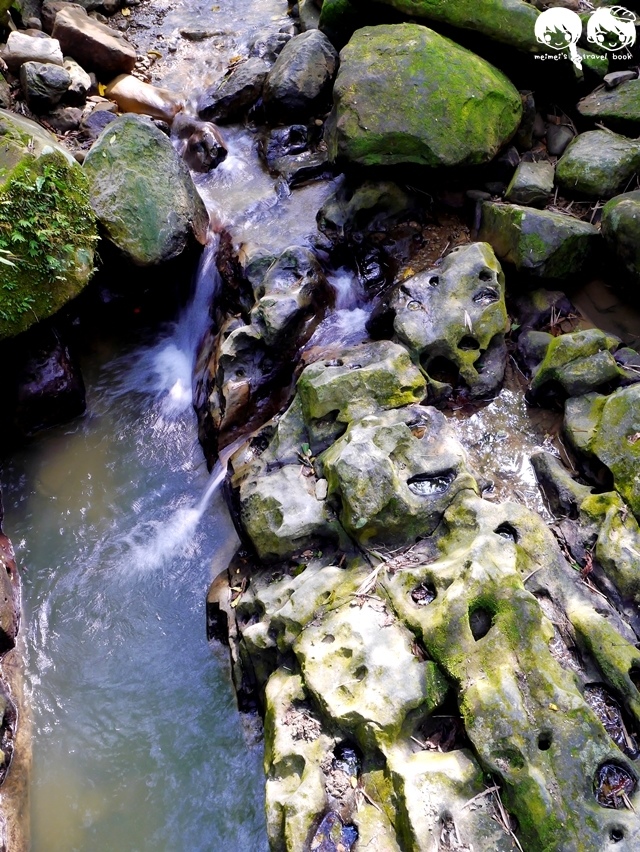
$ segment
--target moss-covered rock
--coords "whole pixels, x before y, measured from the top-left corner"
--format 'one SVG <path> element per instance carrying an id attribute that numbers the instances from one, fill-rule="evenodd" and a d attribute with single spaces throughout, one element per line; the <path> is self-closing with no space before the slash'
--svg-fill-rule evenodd
<path id="1" fill-rule="evenodd" d="M 625 294 L 638 301 L 636 284 L 640 283 L 640 191 L 636 190 L 616 196 L 605 204 L 602 213 L 602 233 L 608 247 L 618 263 L 622 266 L 630 280 L 631 286 L 627 286 L 626 282 L 615 281 L 615 286 Z"/>
<path id="2" fill-rule="evenodd" d="M 341 63 L 334 89 L 334 107 L 326 125 L 325 134 L 331 160 L 341 158 L 364 165 L 391 165 L 401 163 L 413 163 L 434 167 L 486 163 L 516 131 L 522 114 L 521 96 L 504 75 L 484 60 L 425 27 L 411 24 L 364 27 L 357 31 L 341 53 Z"/>
<path id="3" fill-rule="evenodd" d="M 539 395 L 549 383 L 559 384 L 568 396 L 579 396 L 599 389 L 608 384 L 619 382 L 625 375 L 612 354 L 621 343 L 618 339 L 597 329 L 589 329 L 550 338 L 542 361 L 532 377 L 531 389 L 534 395 Z"/>
<path id="4" fill-rule="evenodd" d="M 583 116 L 594 119 L 600 122 L 606 122 L 607 126 L 624 133 L 640 133 L 640 78 L 627 81 L 612 89 L 600 86 L 578 103 L 578 110 Z"/>
<path id="5" fill-rule="evenodd" d="M 640 478 L 637 473 L 640 462 L 640 384 L 621 389 L 606 397 L 594 394 L 568 401 L 565 410 L 565 430 L 574 447 L 589 457 L 594 457 L 610 470 L 615 488 L 628 503 L 636 517 L 640 519 Z"/>
<path id="6" fill-rule="evenodd" d="M 592 262 L 599 243 L 599 232 L 594 226 L 568 215 L 514 205 L 483 202 L 479 239 L 490 243 L 499 259 L 514 266 L 517 270 L 537 278 L 565 281 L 581 274 Z"/>
<path id="7" fill-rule="evenodd" d="M 366 417 L 351 424 L 344 436 L 329 448 L 319 460 L 327 480 L 329 495 L 340 505 L 340 520 L 345 529 L 362 544 L 380 543 L 409 544 L 418 537 L 431 535 L 439 523 L 446 508 L 458 492 L 465 489 L 476 490 L 477 486 L 467 466 L 465 452 L 449 429 L 444 415 L 432 408 L 411 406 L 404 409 Z"/>
<path id="8" fill-rule="evenodd" d="M 389 301 L 389 309 L 393 316 L 393 328 L 398 337 L 420 361 L 429 375 L 443 359 L 452 365 L 474 397 L 490 396 L 502 382 L 506 357 L 504 338 L 509 326 L 505 303 L 505 282 L 501 267 L 490 245 L 486 243 L 475 243 L 452 250 L 439 267 L 408 278 L 396 287 Z"/>
<path id="9" fill-rule="evenodd" d="M 594 198 L 609 198 L 624 188 L 640 166 L 640 142 L 603 130 L 594 130 L 579 135 L 570 144 L 557 164 L 556 175 L 559 186 L 571 193 Z"/>
<path id="10" fill-rule="evenodd" d="M 13 336 L 54 313 L 82 290 L 91 278 L 97 234 L 95 219 L 90 206 L 87 180 L 78 165 L 47 131 L 27 119 L 0 110 L 0 338 Z"/>
<path id="11" fill-rule="evenodd" d="M 543 161 L 538 162 L 520 162 L 505 193 L 505 199 L 512 203 L 541 208 L 545 207 L 553 192 L 555 171 L 553 164 Z"/>
<path id="12" fill-rule="evenodd" d="M 134 263 L 140 266 L 156 265 L 178 256 L 185 249 L 192 234 L 201 242 L 205 243 L 208 224 L 208 215 L 184 162 L 177 153 L 167 136 L 150 122 L 138 116 L 124 115 L 109 124 L 92 147 L 84 161 L 84 170 L 89 182 L 92 206 L 106 236 Z"/>

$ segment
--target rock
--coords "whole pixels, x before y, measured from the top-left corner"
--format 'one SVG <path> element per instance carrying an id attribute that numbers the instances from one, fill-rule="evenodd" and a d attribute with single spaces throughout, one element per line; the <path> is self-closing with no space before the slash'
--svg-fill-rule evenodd
<path id="1" fill-rule="evenodd" d="M 318 150 L 314 151 L 306 151 L 299 154 L 283 157 L 272 161 L 270 170 L 280 175 L 287 183 L 292 188 L 312 180 L 326 176 L 330 176 L 333 172 L 333 168 L 328 159 L 326 151 Z"/>
<path id="2" fill-rule="evenodd" d="M 538 11 L 522 0 L 490 0 L 483 4 L 481 12 L 471 4 L 463 3 L 442 3 L 437 0 L 380 0 L 380 2 L 412 18 L 424 19 L 445 24 L 485 35 L 492 40 L 506 44 L 528 52 L 536 52 L 540 49 L 534 34 Z"/>
<path id="3" fill-rule="evenodd" d="M 296 329 L 317 303 L 319 295 L 327 292 L 328 286 L 320 265 L 313 253 L 304 247 L 292 246 L 287 249 L 272 263 L 254 291 L 256 302 L 251 311 L 251 322 L 259 331 L 261 337 L 268 346 L 274 346 L 287 335 L 294 333 Z"/>
<path id="4" fill-rule="evenodd" d="M 324 475 L 328 481 L 329 501 L 337 501 L 341 525 L 363 546 L 384 542 L 389 545 L 411 544 L 419 537 L 431 535 L 440 522 L 447 507 L 459 491 L 467 489 L 476 490 L 477 486 L 467 466 L 465 452 L 450 431 L 444 416 L 433 407 L 412 406 L 398 410 L 364 417 L 351 423 L 344 435 L 322 454 L 320 461 Z"/>
<path id="5" fill-rule="evenodd" d="M 249 58 L 257 57 L 270 65 L 274 63 L 277 57 L 291 37 L 290 33 L 280 32 L 273 32 L 269 29 L 258 33 L 255 37 L 250 47 Z"/>
<path id="6" fill-rule="evenodd" d="M 81 126 L 82 135 L 86 138 L 93 139 L 97 139 L 104 129 L 118 117 L 115 104 L 110 102 L 96 105 L 83 115 Z"/>
<path id="7" fill-rule="evenodd" d="M 359 29 L 342 52 L 340 68 L 334 89 L 334 107 L 325 127 L 325 135 L 331 159 L 343 159 L 363 165 L 392 165 L 400 163 L 414 163 L 433 167 L 470 165 L 488 162 L 516 132 L 522 113 L 522 102 L 519 94 L 503 74 L 480 58 L 427 28 L 411 24 Z"/>
<path id="8" fill-rule="evenodd" d="M 638 76 L 637 72 L 632 70 L 626 71 L 617 71 L 606 74 L 603 80 L 604 84 L 607 89 L 614 89 L 623 83 L 637 78 Z"/>
<path id="9" fill-rule="evenodd" d="M 261 96 L 264 83 L 269 69 L 263 60 L 256 57 L 248 60 L 236 66 L 220 81 L 200 96 L 197 107 L 199 116 L 205 120 L 225 124 L 240 119 Z"/>
<path id="10" fill-rule="evenodd" d="M 180 141 L 181 153 L 185 161 L 191 170 L 205 173 L 217 167 L 225 158 L 227 154 L 227 146 L 215 125 L 209 122 L 201 121 L 184 113 L 179 113 L 172 125 L 172 136 Z"/>
<path id="11" fill-rule="evenodd" d="M 99 74 L 109 78 L 119 74 L 132 72 L 137 59 L 135 50 L 122 34 L 88 16 L 85 12 L 73 6 L 61 10 L 57 13 L 52 33 L 54 38 L 58 40 L 63 52 L 71 56 L 87 70 L 94 70 Z"/>
<path id="12" fill-rule="evenodd" d="M 243 524 L 260 560 L 269 561 L 290 557 L 298 550 L 326 546 L 327 541 L 337 540 L 338 533 L 325 501 L 319 501 L 315 496 L 315 478 L 300 476 L 300 465 L 287 465 L 279 469 L 255 478 L 251 477 L 243 482 L 239 492 L 240 514 Z"/>
<path id="13" fill-rule="evenodd" d="M 607 397 L 595 393 L 569 400 L 565 408 L 565 431 L 574 448 L 589 458 L 595 458 L 610 471 L 615 489 L 629 505 L 636 518 L 640 518 L 640 479 L 637 475 L 640 453 L 640 385 L 636 384 L 616 391 Z"/>
<path id="14" fill-rule="evenodd" d="M 564 280 L 580 275 L 592 263 L 599 241 L 599 232 L 594 226 L 567 215 L 513 205 L 483 202 L 481 208 L 481 222 L 478 238 L 491 244 L 498 258 L 530 276 L 552 280 Z"/>
<path id="15" fill-rule="evenodd" d="M 326 448 L 329 443 L 345 432 L 347 424 L 371 414 L 423 401 L 426 394 L 426 381 L 403 346 L 386 341 L 379 341 L 343 350 L 338 361 L 318 361 L 306 367 L 298 380 L 297 392 L 301 407 L 301 414 L 307 429 L 312 451 L 316 454 Z"/>
<path id="16" fill-rule="evenodd" d="M 465 383 L 472 396 L 479 397 L 494 393 L 502 382 L 506 360 L 504 337 L 509 327 L 505 303 L 504 275 L 493 251 L 487 243 L 475 243 L 452 250 L 441 266 L 406 279 L 394 289 L 389 302 L 389 309 L 393 317 L 393 329 L 400 341 L 406 345 L 430 376 L 437 381 L 442 381 L 446 368 Z"/>
<path id="17" fill-rule="evenodd" d="M 587 329 L 550 338 L 541 362 L 534 373 L 531 388 L 533 398 L 539 399 L 549 386 L 560 386 L 567 396 L 578 396 L 595 391 L 619 382 L 624 375 L 613 354 L 620 344 L 619 340 L 597 329 Z"/>
<path id="18" fill-rule="evenodd" d="M 616 288 L 630 298 L 637 300 L 636 288 L 640 280 L 640 191 L 636 190 L 616 196 L 605 204 L 602 213 L 602 233 L 606 243 L 616 261 L 623 269 L 630 280 L 629 284 L 623 280 L 615 282 Z"/>
<path id="19" fill-rule="evenodd" d="M 81 169 L 67 151 L 59 145 L 53 136 L 33 122 L 2 110 L 0 114 L 0 135 L 3 139 L 0 154 L 0 248 L 14 266 L 1 265 L 3 287 L 0 293 L 0 338 L 15 336 L 36 322 L 53 314 L 84 288 L 93 273 L 94 248 L 97 237 L 95 221 L 89 202 L 88 186 Z M 30 185 L 36 191 L 25 191 Z"/>
<path id="20" fill-rule="evenodd" d="M 417 199 L 405 189 L 391 181 L 376 181 L 370 180 L 355 184 L 348 181 L 339 186 L 327 199 L 318 212 L 317 217 L 318 228 L 332 240 L 342 240 L 366 233 L 383 231 L 415 212 L 419 205 Z"/>
<path id="21" fill-rule="evenodd" d="M 59 106 L 51 112 L 41 116 L 41 120 L 43 121 L 57 133 L 63 135 L 67 133 L 78 129 L 82 118 L 82 112 L 80 108 Z"/>
<path id="22" fill-rule="evenodd" d="M 18 388 L 15 421 L 22 434 L 29 435 L 48 427 L 66 422 L 82 414 L 85 409 L 85 387 L 80 370 L 58 330 L 48 327 L 39 326 L 28 333 L 29 346 L 21 345 L 27 356 L 19 369 L 17 379 Z"/>
<path id="23" fill-rule="evenodd" d="M 71 77 L 65 69 L 57 65 L 34 62 L 25 62 L 20 69 L 20 82 L 28 105 L 33 112 L 40 113 L 49 111 L 59 103 L 68 89 L 71 82 Z"/>
<path id="24" fill-rule="evenodd" d="M 17 75 L 22 65 L 27 62 L 49 63 L 59 66 L 63 66 L 63 57 L 59 41 L 55 39 L 30 36 L 19 31 L 15 31 L 10 33 L 2 53 L 2 57 L 10 71 Z"/>
<path id="25" fill-rule="evenodd" d="M 184 102 L 180 96 L 169 90 L 148 84 L 131 75 L 124 74 L 117 77 L 109 83 L 104 92 L 105 96 L 116 103 L 122 112 L 126 112 L 146 115 L 171 123 L 179 111 L 183 110 Z"/>
<path id="26" fill-rule="evenodd" d="M 2 508 L 0 499 L 0 647 L 0 653 L 5 653 L 15 646 L 20 624 L 21 611 L 20 606 L 20 582 L 16 564 L 14 551 L 10 541 L 2 532 L 1 526 L 2 520 Z M 6 736 L 5 716 L 13 705 L 5 693 L 0 698 L 0 706 L 3 717 L 3 740 Z M 7 766 L 0 770 L 0 775 L 3 781 Z"/>
<path id="27" fill-rule="evenodd" d="M 579 134 L 568 147 L 556 166 L 557 183 L 566 191 L 591 198 L 609 198 L 625 187 L 640 167 L 640 142 L 603 130 L 596 130 Z"/>
<path id="28" fill-rule="evenodd" d="M 553 193 L 555 172 L 553 164 L 541 160 L 540 162 L 523 162 L 519 164 L 505 194 L 505 200 L 517 204 L 535 207 L 544 208 Z"/>
<path id="29" fill-rule="evenodd" d="M 319 28 L 320 10 L 313 0 L 299 0 L 299 6 L 300 24 L 302 32 Z"/>
<path id="30" fill-rule="evenodd" d="M 585 117 L 594 119 L 599 122 L 604 122 L 613 129 L 623 133 L 636 134 L 640 132 L 640 79 L 636 78 L 623 83 L 612 90 L 608 90 L 604 87 L 600 87 L 580 101 L 577 106 L 579 113 Z"/>
<path id="31" fill-rule="evenodd" d="M 9 85 L 4 76 L 0 72 L 0 109 L 9 109 L 11 105 L 11 90 Z"/>
<path id="32" fill-rule="evenodd" d="M 562 155 L 567 147 L 575 137 L 575 133 L 572 127 L 567 125 L 549 124 L 546 132 L 547 148 L 549 155 L 558 157 Z"/>
<path id="33" fill-rule="evenodd" d="M 41 18 L 44 31 L 50 34 L 52 33 L 57 13 L 63 9 L 67 9 L 71 7 L 78 9 L 83 9 L 82 5 L 72 0 L 43 0 L 41 8 Z"/>
<path id="34" fill-rule="evenodd" d="M 71 82 L 65 96 L 65 101 L 73 106 L 82 106 L 86 101 L 87 96 L 92 88 L 92 82 L 90 77 L 78 63 L 70 57 L 64 57 L 63 66 L 70 76 Z"/>
<path id="35" fill-rule="evenodd" d="M 329 98 L 330 87 L 338 64 L 338 55 L 326 36 L 318 30 L 311 30 L 294 37 L 287 42 L 267 76 L 264 84 L 263 101 L 268 113 L 273 116 L 293 118 L 312 115 L 316 109 L 323 109 Z"/>
<path id="36" fill-rule="evenodd" d="M 159 264 L 179 255 L 185 249 L 191 234 L 204 244 L 208 225 L 208 215 L 186 166 L 164 134 L 150 123 L 138 117 L 125 115 L 110 123 L 90 150 L 83 167 L 89 182 L 92 206 L 107 237 L 135 264 L 145 266 Z"/>

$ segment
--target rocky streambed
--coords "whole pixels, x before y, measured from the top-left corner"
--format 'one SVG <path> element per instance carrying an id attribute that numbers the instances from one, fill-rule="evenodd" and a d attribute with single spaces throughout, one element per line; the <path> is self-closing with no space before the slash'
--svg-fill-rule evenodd
<path id="1" fill-rule="evenodd" d="M 218 235 L 214 295 L 197 308 L 206 321 L 193 349 L 193 396 L 205 458 L 226 468 L 225 494 L 241 547 L 212 583 L 207 599 L 208 636 L 228 645 L 239 708 L 264 718 L 267 838 L 273 850 L 635 850 L 638 845 L 640 505 L 640 363 L 637 315 L 640 103 L 635 15 L 606 3 L 488 0 L 486 4 L 342 0 L 229 8 L 152 2 L 124 5 L 46 1 L 13 11 L 3 52 L 8 82 L 3 113 L 0 330 L 11 375 L 5 442 L 81 412 L 84 392 L 73 356 L 74 327 L 115 301 L 115 315 L 145 292 L 159 301 L 196 244 Z M 15 638 L 17 605 L 14 588 L 5 600 Z M 105 270 L 89 285 L 97 248 Z M 14 715 L 8 698 L 5 727 L 12 732 Z"/>

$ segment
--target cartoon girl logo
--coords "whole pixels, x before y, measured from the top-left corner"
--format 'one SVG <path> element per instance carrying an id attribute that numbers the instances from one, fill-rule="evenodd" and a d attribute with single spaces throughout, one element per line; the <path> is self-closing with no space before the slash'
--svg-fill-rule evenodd
<path id="1" fill-rule="evenodd" d="M 588 41 L 599 46 L 604 50 L 611 52 L 620 51 L 633 45 L 636 40 L 636 14 L 620 6 L 611 6 L 613 7 L 597 9 L 590 17 L 587 26 L 587 37 Z"/>
<path id="2" fill-rule="evenodd" d="M 541 13 L 536 20 L 535 29 L 535 35 L 538 42 L 551 50 L 560 51 L 568 50 L 570 58 L 578 68 L 582 67 L 581 59 L 577 51 L 576 45 L 582 33 L 582 22 L 577 13 L 565 8 L 551 8 Z"/>

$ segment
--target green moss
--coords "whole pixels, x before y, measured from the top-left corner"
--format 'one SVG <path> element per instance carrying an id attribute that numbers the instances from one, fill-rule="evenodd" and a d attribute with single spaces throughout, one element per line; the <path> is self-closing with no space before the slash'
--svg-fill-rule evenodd
<path id="1" fill-rule="evenodd" d="M 32 324 L 51 315 L 83 288 L 93 271 L 93 249 L 98 237 L 93 213 L 89 201 L 87 181 L 81 170 L 70 164 L 59 152 L 52 152 L 35 159 L 24 158 L 13 170 L 0 188 L 0 248 L 14 265 L 2 265 L 2 277 L 0 287 L 0 338 L 14 336 Z"/>

